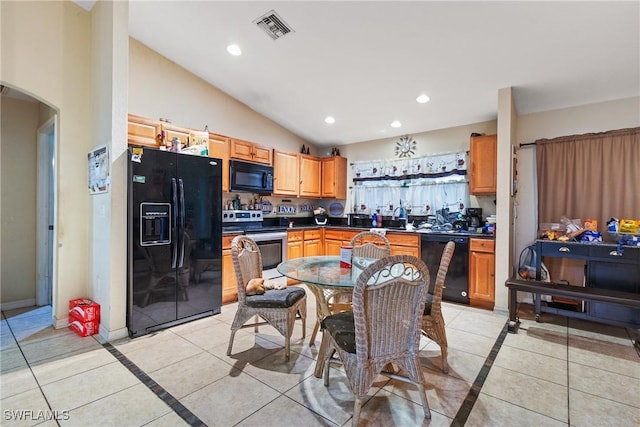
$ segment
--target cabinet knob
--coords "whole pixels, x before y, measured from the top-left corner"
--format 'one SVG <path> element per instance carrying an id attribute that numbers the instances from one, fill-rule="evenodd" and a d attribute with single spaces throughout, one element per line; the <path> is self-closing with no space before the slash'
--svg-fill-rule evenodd
<path id="1" fill-rule="evenodd" d="M 618 250 L 614 250 L 609 253 L 610 256 L 620 256 L 624 255 L 622 253 L 617 251 Z"/>

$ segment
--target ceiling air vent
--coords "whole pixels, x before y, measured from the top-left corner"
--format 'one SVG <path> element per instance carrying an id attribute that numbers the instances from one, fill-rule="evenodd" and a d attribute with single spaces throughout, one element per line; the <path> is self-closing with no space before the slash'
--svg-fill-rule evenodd
<path id="1" fill-rule="evenodd" d="M 289 33 L 294 32 L 292 28 L 286 24 L 282 18 L 273 10 L 271 10 L 264 15 L 254 21 L 253 22 L 267 34 L 271 39 L 276 40 L 283 37 Z"/>

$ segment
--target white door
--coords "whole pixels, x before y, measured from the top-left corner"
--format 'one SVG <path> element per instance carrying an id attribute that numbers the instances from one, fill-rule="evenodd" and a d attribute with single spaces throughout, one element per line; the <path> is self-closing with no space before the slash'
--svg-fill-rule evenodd
<path id="1" fill-rule="evenodd" d="M 37 267 L 37 279 L 36 304 L 40 306 L 52 304 L 53 282 L 54 220 L 55 174 L 55 156 L 56 136 L 55 125 L 57 116 L 54 116 L 38 129 L 38 200 Z"/>

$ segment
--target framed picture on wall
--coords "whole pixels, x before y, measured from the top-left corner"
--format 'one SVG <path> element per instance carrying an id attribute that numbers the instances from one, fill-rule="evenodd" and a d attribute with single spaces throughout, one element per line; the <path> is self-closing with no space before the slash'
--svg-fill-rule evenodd
<path id="1" fill-rule="evenodd" d="M 110 183 L 110 170 L 109 151 L 107 145 L 91 150 L 88 155 L 88 188 L 90 194 L 95 194 L 108 192 Z"/>

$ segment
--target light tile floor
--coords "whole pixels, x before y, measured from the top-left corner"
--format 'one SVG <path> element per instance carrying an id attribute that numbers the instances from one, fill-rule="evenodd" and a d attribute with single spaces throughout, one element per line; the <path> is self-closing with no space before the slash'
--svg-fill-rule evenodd
<path id="1" fill-rule="evenodd" d="M 312 375 L 320 337 L 312 347 L 307 341 L 315 322 L 313 294 L 308 291 L 307 339 L 302 341 L 299 323 L 293 335 L 291 361 L 285 362 L 282 336 L 266 325 L 257 334 L 247 328 L 237 332 L 231 358 L 225 355 L 236 304 L 224 305 L 222 313 L 132 340 L 126 339 L 105 345 L 94 337 L 80 338 L 68 329 L 54 330 L 51 326 L 51 307 L 4 311 L 1 322 L 1 425 L 78 426 L 174 426 L 186 425 L 231 426 L 350 426 L 353 398 L 339 365 L 332 369 L 329 388 Z M 433 419 L 424 420 L 416 387 L 380 377 L 362 411 L 361 426 L 463 425 L 479 426 L 640 426 L 640 357 L 633 346 L 631 330 L 545 314 L 541 323 L 533 322 L 530 306 L 520 307 L 521 328 L 517 334 L 503 334 L 507 316 L 446 302 L 442 307 L 447 324 L 450 374 L 441 374 L 439 346 L 424 338 L 421 356 Z M 118 353 L 143 371 L 143 381 L 119 361 Z"/>

